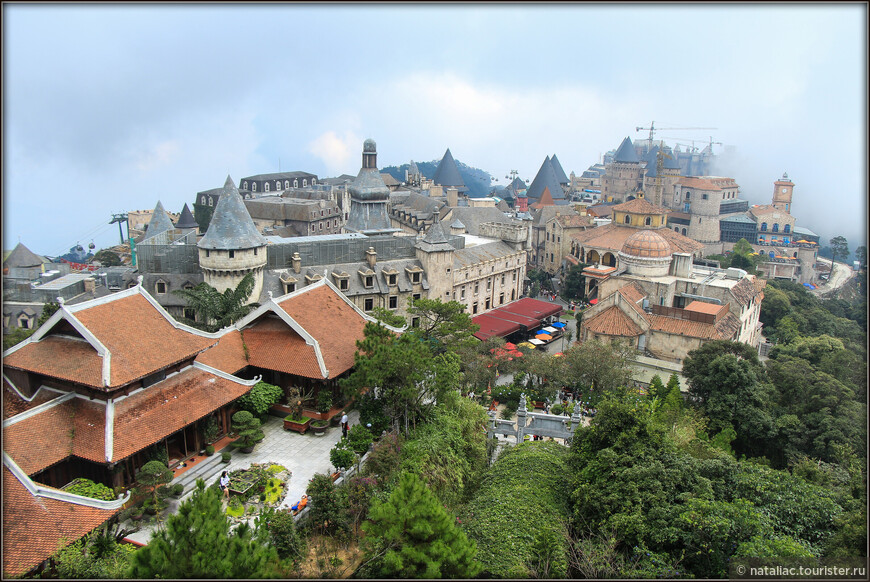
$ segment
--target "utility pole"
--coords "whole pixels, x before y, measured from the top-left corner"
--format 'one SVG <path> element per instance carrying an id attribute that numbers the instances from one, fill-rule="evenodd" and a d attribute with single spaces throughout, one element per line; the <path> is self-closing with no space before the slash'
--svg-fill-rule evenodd
<path id="1" fill-rule="evenodd" d="M 120 214 L 112 214 L 112 221 L 108 224 L 113 224 L 117 222 L 119 226 L 119 230 L 120 244 L 123 245 L 124 243 L 123 232 L 121 226 L 122 221 L 127 223 L 128 232 L 129 234 L 129 229 L 128 216 L 125 212 Z"/>

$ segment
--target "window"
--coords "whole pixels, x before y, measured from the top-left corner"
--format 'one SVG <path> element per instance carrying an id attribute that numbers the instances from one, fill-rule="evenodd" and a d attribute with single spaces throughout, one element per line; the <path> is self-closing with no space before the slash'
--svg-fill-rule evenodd
<path id="1" fill-rule="evenodd" d="M 299 187 L 298 186 L 298 179 L 294 179 L 293 186 L 295 188 Z"/>
<path id="2" fill-rule="evenodd" d="M 681 233 L 681 234 L 685 235 L 687 234 L 687 230 L 686 228 L 682 228 Z"/>
<path id="3" fill-rule="evenodd" d="M 156 285 L 156 292 L 159 294 L 165 294 L 166 292 L 166 283 L 162 281 L 158 281 Z"/>
<path id="4" fill-rule="evenodd" d="M 646 217 L 644 222 L 646 226 L 650 226 L 651 224 L 651 217 Z"/>
<path id="5" fill-rule="evenodd" d="M 190 320 L 195 320 L 195 311 L 192 309 L 188 308 L 184 308 L 183 311 L 183 317 Z"/>
<path id="6" fill-rule="evenodd" d="M 257 256 L 258 252 L 258 249 L 256 248 L 254 248 L 253 251 L 254 256 Z"/>
<path id="7" fill-rule="evenodd" d="M 209 257 L 210 255 L 210 250 L 208 249 L 206 249 L 206 257 Z"/>
<path id="8" fill-rule="evenodd" d="M 307 185 L 307 179 L 303 179 L 303 187 L 306 187 Z"/>
<path id="9" fill-rule="evenodd" d="M 206 204 L 206 196 L 203 196 L 201 199 L 201 204 L 204 205 Z"/>
<path id="10" fill-rule="evenodd" d="M 512 275 L 513 275 L 513 281 L 515 282 L 517 278 L 517 274 L 515 270 Z"/>
<path id="11" fill-rule="evenodd" d="M 413 317 L 411 322 L 411 326 L 417 328 L 420 326 L 420 318 L 418 317 Z"/>
<path id="12" fill-rule="evenodd" d="M 688 200 L 690 199 L 690 191 L 686 191 L 685 194 L 685 199 Z"/>
<path id="13" fill-rule="evenodd" d="M 491 306 L 491 301 L 488 297 L 485 301 L 485 310 L 489 310 Z"/>
<path id="14" fill-rule="evenodd" d="M 475 295 L 479 294 L 479 284 L 480 283 L 476 282 L 474 288 L 474 293 Z"/>
<path id="15" fill-rule="evenodd" d="M 243 181 L 243 189 L 247 189 L 248 187 L 247 181 Z"/>
<path id="16" fill-rule="evenodd" d="M 313 224 L 310 225 L 310 229 L 313 233 L 315 230 L 315 225 Z"/>
<path id="17" fill-rule="evenodd" d="M 339 279 L 339 289 L 343 291 L 344 291 L 348 290 L 349 282 L 347 278 L 341 278 L 343 279 Z"/>
<path id="18" fill-rule="evenodd" d="M 499 300 L 499 305 L 504 304 L 504 297 L 505 297 L 504 293 L 500 293 Z"/>
<path id="19" fill-rule="evenodd" d="M 393 286 L 397 285 L 396 284 L 396 275 L 394 274 L 391 274 L 387 275 L 387 281 L 388 285 Z"/>
<path id="20" fill-rule="evenodd" d="M 677 232 L 679 232 L 679 227 L 674 227 L 674 230 Z"/>
<path id="21" fill-rule="evenodd" d="M 364 287 L 369 288 L 373 287 L 373 276 L 369 275 L 366 275 L 364 279 Z"/>
<path id="22" fill-rule="evenodd" d="M 228 251 L 229 255 L 229 258 L 234 258 L 234 250 L 232 250 Z"/>
<path id="23" fill-rule="evenodd" d="M 624 219 L 624 224 L 630 224 L 631 221 L 630 216 L 631 215 L 626 215 Z"/>
<path id="24" fill-rule="evenodd" d="M 287 189 L 289 188 L 289 180 L 285 180 L 284 183 L 284 188 Z"/>
<path id="25" fill-rule="evenodd" d="M 270 183 L 268 182 L 267 181 L 264 185 L 264 191 L 266 192 L 270 192 Z"/>
<path id="26" fill-rule="evenodd" d="M 791 232 L 791 229 L 790 224 L 785 224 L 783 228 L 783 232 L 787 234 Z"/>
<path id="27" fill-rule="evenodd" d="M 285 290 L 285 294 L 288 293 L 294 292 L 296 289 L 296 283 L 285 283 L 284 286 Z"/>
<path id="28" fill-rule="evenodd" d="M 252 184 L 252 192 L 256 192 L 257 190 L 257 183 L 255 182 L 253 183 Z"/>
<path id="29" fill-rule="evenodd" d="M 389 296 L 389 308 L 392 309 L 396 309 L 398 305 L 398 296 Z"/>
<path id="30" fill-rule="evenodd" d="M 460 299 L 464 300 L 465 298 L 465 294 L 466 290 L 464 285 L 461 289 L 460 294 Z"/>
<path id="31" fill-rule="evenodd" d="M 477 314 L 478 310 L 478 304 L 476 301 L 472 306 L 472 314 Z"/>
<path id="32" fill-rule="evenodd" d="M 31 321 L 26 315 L 21 315 L 19 318 L 18 323 L 20 328 L 25 329 L 30 329 L 30 325 Z"/>
<path id="33" fill-rule="evenodd" d="M 372 310 L 374 305 L 374 299 L 372 298 L 366 298 L 364 301 L 364 311 L 368 312 Z"/>
<path id="34" fill-rule="evenodd" d="M 766 232 L 768 227 L 766 222 L 763 222 L 760 229 L 762 232 Z"/>
<path id="35" fill-rule="evenodd" d="M 417 293 L 416 293 L 412 295 L 412 300 L 415 301 L 419 300 L 421 298 L 421 294 Z"/>
<path id="36" fill-rule="evenodd" d="M 489 291 L 491 289 L 492 281 L 491 279 L 487 279 L 486 286 L 487 291 Z"/>
<path id="37" fill-rule="evenodd" d="M 319 230 L 322 231 L 323 229 L 323 224 L 321 221 L 319 224 Z"/>
<path id="38" fill-rule="evenodd" d="M 702 199 L 707 200 L 708 198 L 708 194 L 702 194 Z"/>
<path id="39" fill-rule="evenodd" d="M 213 198 L 209 197 L 209 202 L 208 200 L 209 206 L 213 206 L 214 205 L 213 202 Z"/>
<path id="40" fill-rule="evenodd" d="M 502 274 L 501 277 L 501 285 L 504 285 L 505 283 L 505 274 Z"/>
<path id="41" fill-rule="evenodd" d="M 415 272 L 413 273 L 412 274 L 412 283 L 416 284 L 420 283 L 420 274 L 419 272 Z"/>
<path id="42" fill-rule="evenodd" d="M 323 217 L 324 217 L 324 210 L 321 210 L 320 212 L 320 216 Z"/>
<path id="43" fill-rule="evenodd" d="M 779 225 L 778 223 L 774 223 L 773 225 L 772 232 L 779 232 Z"/>

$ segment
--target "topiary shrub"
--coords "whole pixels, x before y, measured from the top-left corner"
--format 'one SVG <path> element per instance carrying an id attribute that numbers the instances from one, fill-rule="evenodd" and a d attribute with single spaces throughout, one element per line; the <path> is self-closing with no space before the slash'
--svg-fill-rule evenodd
<path id="1" fill-rule="evenodd" d="M 205 452 L 206 456 L 211 456 L 214 454 L 215 450 L 214 446 L 210 444 L 205 446 Z"/>
<path id="2" fill-rule="evenodd" d="M 228 451 L 223 451 L 221 454 L 223 464 L 224 463 L 228 463 L 231 459 L 232 454 Z"/>
<path id="3" fill-rule="evenodd" d="M 177 483 L 172 486 L 172 495 L 176 497 L 180 497 L 184 491 L 184 487 L 181 483 Z"/>
<path id="4" fill-rule="evenodd" d="M 231 443 L 233 447 L 240 448 L 252 447 L 265 438 L 264 432 L 260 429 L 261 423 L 250 411 L 243 410 L 235 413 L 232 417 L 232 422 L 233 430 L 240 436 L 237 440 Z"/>
<path id="5" fill-rule="evenodd" d="M 158 487 L 170 482 L 174 476 L 173 472 L 164 464 L 159 461 L 154 460 L 147 463 L 143 466 L 137 475 L 137 480 L 140 486 L 139 492 L 150 495 L 155 505 L 158 498 Z"/>

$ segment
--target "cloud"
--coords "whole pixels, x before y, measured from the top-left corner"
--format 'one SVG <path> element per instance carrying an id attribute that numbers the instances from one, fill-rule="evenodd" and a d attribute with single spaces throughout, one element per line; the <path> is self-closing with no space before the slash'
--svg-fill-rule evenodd
<path id="1" fill-rule="evenodd" d="M 335 131 L 331 130 L 323 133 L 309 143 L 307 147 L 308 151 L 316 156 L 322 161 L 330 175 L 336 175 L 347 171 L 347 167 L 353 167 L 353 160 L 362 149 L 363 138 L 351 131 L 345 131 L 341 138 Z"/>

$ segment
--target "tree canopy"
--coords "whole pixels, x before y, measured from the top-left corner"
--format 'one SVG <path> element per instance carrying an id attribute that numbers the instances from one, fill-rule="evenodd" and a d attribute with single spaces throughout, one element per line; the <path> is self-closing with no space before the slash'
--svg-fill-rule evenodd
<path id="1" fill-rule="evenodd" d="M 250 296 L 255 286 L 254 276 L 249 273 L 239 282 L 235 289 L 228 289 L 221 293 L 209 284 L 204 282 L 190 289 L 180 289 L 172 292 L 188 301 L 187 305 L 196 313 L 197 321 L 187 321 L 190 325 L 210 332 L 214 332 L 231 325 L 258 307 L 259 303 L 247 303 Z"/>

